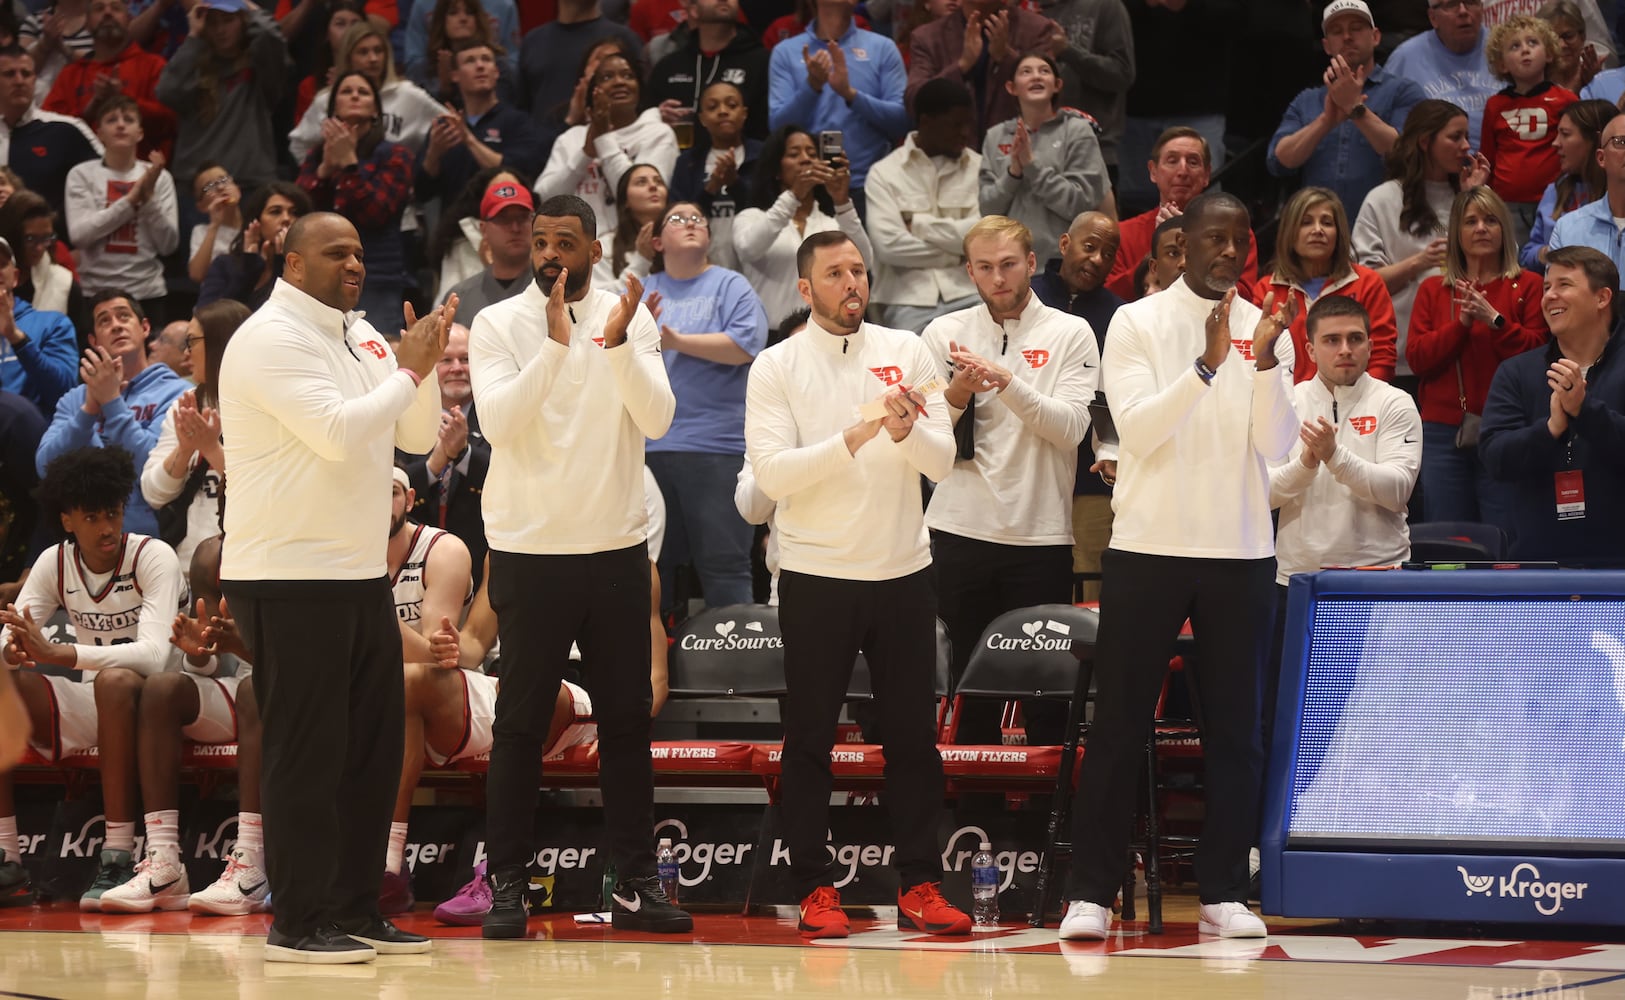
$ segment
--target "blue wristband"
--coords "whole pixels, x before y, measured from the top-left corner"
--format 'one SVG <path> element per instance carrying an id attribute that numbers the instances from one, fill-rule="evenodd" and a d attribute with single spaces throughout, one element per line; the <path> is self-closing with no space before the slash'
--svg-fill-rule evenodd
<path id="1" fill-rule="evenodd" d="M 1207 367 L 1200 357 L 1195 360 L 1195 371 L 1205 384 L 1211 385 L 1212 381 L 1216 374 L 1216 370 Z"/>

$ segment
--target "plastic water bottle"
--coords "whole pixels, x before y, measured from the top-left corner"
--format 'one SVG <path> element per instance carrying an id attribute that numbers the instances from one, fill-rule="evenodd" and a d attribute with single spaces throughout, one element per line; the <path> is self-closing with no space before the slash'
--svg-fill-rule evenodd
<path id="1" fill-rule="evenodd" d="M 972 868 L 973 921 L 977 927 L 992 927 L 999 925 L 999 909 L 998 898 L 1001 873 L 995 862 L 989 842 L 983 840 L 971 860 Z"/>
<path id="2" fill-rule="evenodd" d="M 662 890 L 673 905 L 678 905 L 679 883 L 679 867 L 670 838 L 662 838 L 659 842 L 656 855 L 658 880 Z"/>

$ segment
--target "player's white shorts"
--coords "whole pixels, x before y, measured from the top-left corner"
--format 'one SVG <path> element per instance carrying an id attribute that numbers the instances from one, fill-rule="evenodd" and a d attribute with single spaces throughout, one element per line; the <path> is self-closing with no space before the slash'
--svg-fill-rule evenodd
<path id="1" fill-rule="evenodd" d="M 52 762 L 96 747 L 98 743 L 98 717 L 94 693 L 94 683 L 64 676 L 46 675 L 44 679 L 52 700 L 54 731 L 36 735 L 31 744 L 38 753 Z M 237 739 L 236 693 L 240 677 L 216 678 L 185 672 L 197 687 L 200 707 L 197 719 L 181 731 L 186 738 L 203 743 L 230 743 Z"/>
<path id="2" fill-rule="evenodd" d="M 30 745 L 39 754 L 51 762 L 92 749 L 98 745 L 98 718 L 93 683 L 73 677 L 42 675 L 52 702 L 52 728 L 46 732 L 34 733 L 30 739 Z"/>
<path id="3" fill-rule="evenodd" d="M 429 761 L 437 766 L 489 752 L 493 744 L 493 727 L 499 683 L 497 677 L 469 670 L 459 670 L 464 682 L 465 696 L 465 717 L 463 737 L 459 747 L 449 755 L 443 756 L 426 744 L 425 749 Z M 586 691 L 571 682 L 564 681 L 572 699 L 575 719 L 544 752 L 543 760 L 555 757 L 570 747 L 594 741 L 597 736 L 596 724 L 590 721 L 592 709 L 590 698 Z"/>
<path id="4" fill-rule="evenodd" d="M 208 676 L 185 672 L 198 689 L 199 711 L 195 721 L 181 730 L 186 738 L 200 743 L 211 744 L 236 742 L 238 729 L 235 703 L 239 682 L 248 678 Z"/>

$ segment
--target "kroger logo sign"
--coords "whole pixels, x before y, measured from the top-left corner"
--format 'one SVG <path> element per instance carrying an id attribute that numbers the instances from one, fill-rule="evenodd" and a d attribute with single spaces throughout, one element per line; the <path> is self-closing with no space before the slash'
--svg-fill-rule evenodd
<path id="1" fill-rule="evenodd" d="M 1589 883 L 1544 881 L 1539 870 L 1534 864 L 1520 863 L 1506 876 L 1472 874 L 1463 866 L 1456 866 L 1466 888 L 1467 895 L 1531 900 L 1536 911 L 1547 916 L 1554 915 L 1563 908 L 1563 901 L 1582 899 Z"/>

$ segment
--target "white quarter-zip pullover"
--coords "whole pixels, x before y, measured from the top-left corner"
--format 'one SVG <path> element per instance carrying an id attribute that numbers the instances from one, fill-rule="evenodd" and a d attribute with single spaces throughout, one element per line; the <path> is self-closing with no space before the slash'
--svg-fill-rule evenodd
<path id="1" fill-rule="evenodd" d="M 659 351 L 659 333 L 650 312 L 640 303 L 628 325 L 626 341 L 611 350 L 602 346 L 604 324 L 620 296 L 595 288 L 568 307 L 574 318 L 568 347 L 548 337 L 547 296 L 534 282 L 520 294 L 482 309 L 472 324 L 469 346 L 470 374 L 482 432 L 492 448 L 482 507 L 487 538 L 493 550 L 522 554 L 585 554 L 618 550 L 648 540 L 643 471 L 645 439 L 663 437 L 671 422 L 676 404 Z"/>
<path id="2" fill-rule="evenodd" d="M 950 341 L 1012 371 L 1012 381 L 1005 389 L 978 394 L 974 411 L 974 458 L 956 461 L 947 479 L 934 492 L 925 520 L 929 528 L 987 542 L 1016 545 L 1070 545 L 1073 541 L 1071 510 L 1079 444 L 1089 428 L 1088 407 L 1100 382 L 1097 340 L 1086 320 L 1044 305 L 1034 294 L 1018 318 L 996 324 L 984 303 L 933 320 L 921 336 L 934 359 L 946 369 Z M 965 411 L 950 410 L 950 418 L 957 426 Z"/>
<path id="3" fill-rule="evenodd" d="M 746 453 L 762 494 L 778 503 L 775 519 L 783 570 L 835 579 L 880 581 L 909 575 L 931 565 L 929 541 L 924 524 L 919 474 L 940 483 L 951 471 L 954 448 L 947 407 L 938 392 L 926 397 L 926 411 L 903 440 L 895 443 L 884 428 L 852 454 L 844 441 L 844 430 L 860 420 L 857 409 L 895 385 L 919 386 L 940 375 L 941 366 L 915 334 L 865 323 L 850 336 L 826 332 L 814 319 L 802 333 L 760 353 L 752 367 L 746 401 Z"/>
<path id="4" fill-rule="evenodd" d="M 1302 439 L 1296 443 L 1286 461 L 1270 469 L 1271 503 L 1281 510 L 1277 537 L 1278 583 L 1285 585 L 1293 574 L 1317 571 L 1324 566 L 1394 566 L 1408 558 L 1410 548 L 1406 510 L 1423 460 L 1421 419 L 1415 401 L 1406 393 L 1363 373 L 1353 386 L 1331 389 L 1319 375 L 1294 387 L 1293 408 L 1303 422 L 1323 417 L 1337 428 L 1334 458 L 1311 469 L 1302 465 Z"/>

